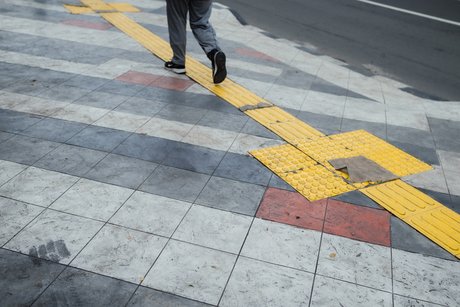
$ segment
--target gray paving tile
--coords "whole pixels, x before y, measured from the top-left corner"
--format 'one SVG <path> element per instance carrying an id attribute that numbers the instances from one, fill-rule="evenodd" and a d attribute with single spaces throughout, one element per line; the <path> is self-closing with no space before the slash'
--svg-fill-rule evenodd
<path id="1" fill-rule="evenodd" d="M 451 151 L 460 152 L 460 138 L 458 137 L 460 134 L 460 121 L 452 121 L 433 118 L 428 117 L 428 121 L 436 144 L 436 148 L 444 150 Z"/>
<path id="2" fill-rule="evenodd" d="M 118 95 L 130 96 L 134 96 L 135 95 L 142 90 L 145 86 L 135 84 L 127 83 L 115 80 L 111 80 L 106 83 L 100 87 L 95 90 Z"/>
<path id="3" fill-rule="evenodd" d="M 107 128 L 103 127 L 95 126 L 90 125 L 70 139 L 66 143 L 83 147 L 98 150 L 109 152 L 116 148 L 120 144 L 129 137 L 131 133 L 124 131 Z"/>
<path id="4" fill-rule="evenodd" d="M 86 173 L 101 160 L 106 156 L 105 152 L 98 151 L 71 145 L 62 144 L 59 148 L 51 152 L 38 161 L 34 166 L 45 169 L 77 176 L 82 176 Z"/>
<path id="5" fill-rule="evenodd" d="M 89 90 L 93 90 L 99 87 L 108 82 L 108 80 L 103 78 L 99 78 L 82 75 L 77 75 L 63 83 L 64 84 L 62 85 L 75 87 Z M 100 49 L 100 46 L 96 47 Z"/>
<path id="6" fill-rule="evenodd" d="M 167 105 L 167 103 L 146 99 L 138 97 L 131 97 L 116 108 L 115 111 L 124 112 L 138 115 L 147 116 L 153 116 L 157 114 L 161 109 Z"/>
<path id="7" fill-rule="evenodd" d="M 36 94 L 37 97 L 59 101 L 68 102 L 72 102 L 82 97 L 87 94 L 90 90 L 69 86 L 61 85 L 57 85 L 44 90 Z"/>
<path id="8" fill-rule="evenodd" d="M 212 177 L 203 190 L 196 201 L 197 204 L 243 214 L 254 216 L 259 205 L 261 199 L 265 190 L 265 188 L 261 186 L 218 177 Z"/>
<path id="9" fill-rule="evenodd" d="M 46 82 L 41 82 L 37 81 L 34 79 L 30 80 L 22 80 L 18 82 L 16 82 L 4 88 L 4 91 L 21 94 L 24 95 L 36 96 L 40 93 L 51 88 L 51 87 L 55 86 L 55 84 Z"/>
<path id="10" fill-rule="evenodd" d="M 0 109 L 0 131 L 15 133 L 20 132 L 35 124 L 44 118 L 43 117 L 35 115 L 13 111 L 2 109 Z"/>
<path id="11" fill-rule="evenodd" d="M 153 162 L 160 163 L 167 157 L 174 146 L 176 146 L 176 142 L 164 139 L 153 137 L 143 135 L 133 134 L 116 148 L 113 152 L 114 153 L 144 160 Z"/>
<path id="12" fill-rule="evenodd" d="M 336 85 L 332 83 L 328 82 L 324 80 L 317 80 L 311 85 L 310 90 L 329 94 L 341 96 L 346 96 L 348 91 L 347 89 Z"/>
<path id="13" fill-rule="evenodd" d="M 191 124 L 195 124 L 199 122 L 207 112 L 207 110 L 199 108 L 191 107 L 180 105 L 173 104 L 169 104 L 164 107 L 157 113 L 155 117 Z"/>
<path id="14" fill-rule="evenodd" d="M 391 243 L 393 248 L 440 258 L 455 260 L 455 257 L 440 247 L 429 239 L 407 224 L 398 218 L 393 216 L 391 218 Z"/>
<path id="15" fill-rule="evenodd" d="M 140 286 L 137 290 L 133 297 L 129 302 L 128 306 L 139 307 L 179 307 L 177 306 L 186 307 L 200 307 L 213 306 L 204 303 L 188 299 L 171 294 Z"/>
<path id="16" fill-rule="evenodd" d="M 296 114 L 296 115 L 299 119 L 316 128 L 323 128 L 335 130 L 340 130 L 341 124 L 342 119 L 340 118 L 326 115 L 313 113 L 305 111 L 301 111 Z"/>
<path id="17" fill-rule="evenodd" d="M 9 139 L 15 135 L 10 133 L 0 131 L 0 143 L 1 143 Z"/>
<path id="18" fill-rule="evenodd" d="M 136 285 L 107 277 L 69 267 L 64 271 L 40 297 L 32 306 L 125 306 L 133 292 L 135 291 Z"/>
<path id="19" fill-rule="evenodd" d="M 212 174 L 219 164 L 225 153 L 222 151 L 215 150 L 199 146 L 176 142 L 171 150 L 162 164 L 205 174 Z"/>
<path id="20" fill-rule="evenodd" d="M 61 84 L 66 81 L 75 76 L 74 74 L 47 69 L 43 69 L 37 68 L 33 74 L 33 79 L 37 80 L 38 81 L 51 83 L 56 85 Z M 25 69 L 30 69 L 30 66 L 24 66 Z"/>
<path id="21" fill-rule="evenodd" d="M 188 93 L 171 90 L 163 89 L 159 88 L 145 87 L 134 96 L 139 97 L 146 99 L 149 99 L 155 101 L 166 103 L 185 104 L 188 96 L 189 98 L 193 94 Z"/>
<path id="22" fill-rule="evenodd" d="M 436 150 L 433 148 L 422 147 L 417 145 L 415 145 L 408 143 L 403 143 L 395 141 L 391 141 L 390 143 L 395 146 L 407 153 L 431 165 L 435 164 L 436 165 L 440 165 L 440 163 Z"/>
<path id="23" fill-rule="evenodd" d="M 272 176 L 269 182 L 268 186 L 271 187 L 277 188 L 290 191 L 295 191 L 295 189 L 293 188 L 282 179 L 278 176 L 274 174 L 272 174 Z"/>
<path id="24" fill-rule="evenodd" d="M 343 118 L 342 124 L 340 130 L 344 132 L 363 129 L 385 140 L 386 140 L 387 136 L 386 129 L 386 124 L 369 122 L 351 119 L 349 119 Z"/>
<path id="25" fill-rule="evenodd" d="M 6 31 L 0 31 L 0 49 L 8 51 L 17 51 L 18 49 L 16 48 L 23 48 L 26 46 L 38 41 L 43 38 L 37 36 L 17 33 Z"/>
<path id="26" fill-rule="evenodd" d="M 417 299 L 396 295 L 394 295 L 394 307 L 430 307 L 443 306 L 441 305 L 436 304 L 428 302 L 427 302 Z"/>
<path id="27" fill-rule="evenodd" d="M 56 142 L 64 142 L 85 128 L 87 125 L 85 124 L 69 121 L 51 118 L 45 118 L 45 119 L 30 127 L 22 132 L 21 134 L 29 136 L 43 139 Z"/>
<path id="28" fill-rule="evenodd" d="M 137 189 L 144 181 L 156 168 L 158 164 L 150 162 L 124 156 L 113 154 L 109 154 L 85 175 L 86 178 L 130 188 Z"/>
<path id="29" fill-rule="evenodd" d="M 460 214 L 460 196 L 452 195 L 451 196 L 451 202 L 450 204 L 446 204 L 449 208 L 455 211 Z"/>
<path id="30" fill-rule="evenodd" d="M 434 140 L 433 137 L 429 131 L 425 131 L 411 128 L 403 127 L 399 126 L 387 125 L 387 137 L 389 141 L 394 141 L 403 143 L 407 143 L 428 148 L 435 148 Z"/>
<path id="31" fill-rule="evenodd" d="M 11 161 L 24 164 L 31 165 L 53 150 L 59 146 L 59 143 L 52 142 L 34 138 L 23 136 L 17 135 L 2 143 L 2 145 L 0 148 L 0 159 Z"/>
<path id="32" fill-rule="evenodd" d="M 214 95 L 196 94 L 191 94 L 187 93 L 186 99 L 179 102 L 185 105 L 204 109 L 209 110 L 220 112 L 233 114 L 237 115 L 241 115 L 241 111 L 236 108 L 224 100 Z"/>
<path id="33" fill-rule="evenodd" d="M 300 70 L 288 67 L 290 68 L 284 68 L 282 74 L 278 78 L 275 83 L 281 85 L 297 88 L 300 88 L 306 90 L 312 85 L 316 78 L 316 76 L 307 73 Z M 266 65 L 268 64 L 264 63 Z"/>
<path id="34" fill-rule="evenodd" d="M 121 104 L 129 98 L 129 96 L 113 94 L 99 91 L 93 91 L 73 102 L 76 104 L 83 105 L 112 110 Z"/>
<path id="35" fill-rule="evenodd" d="M 384 208 L 362 193 L 358 191 L 353 191 L 346 193 L 345 193 L 331 198 L 341 201 L 357 205 L 362 206 L 378 209 L 384 209 Z"/>
<path id="36" fill-rule="evenodd" d="M 243 133 L 249 134 L 272 139 L 276 139 L 278 140 L 281 138 L 254 120 L 250 119 L 249 119 L 246 124 L 241 131 Z"/>
<path id="37" fill-rule="evenodd" d="M 248 122 L 249 118 L 244 115 L 240 115 L 226 114 L 221 112 L 213 111 L 209 111 L 198 123 L 198 125 L 210 127 L 225 130 L 240 132 L 247 122 Z"/>
<path id="38" fill-rule="evenodd" d="M 47 261 L 23 255 L 0 248 L 0 277 L 0 295 L 3 306 L 29 306 L 65 268 L 64 266 Z"/>
<path id="39" fill-rule="evenodd" d="M 139 190 L 167 197 L 190 202 L 194 202 L 195 200 L 206 184 L 210 176 L 186 170 L 160 165 L 142 185 Z"/>
<path id="40" fill-rule="evenodd" d="M 233 153 L 227 152 L 218 167 L 214 173 L 215 176 L 242 181 L 255 184 L 263 185 L 267 185 L 271 177 L 272 172 L 268 169 L 257 160 L 252 157 Z"/>

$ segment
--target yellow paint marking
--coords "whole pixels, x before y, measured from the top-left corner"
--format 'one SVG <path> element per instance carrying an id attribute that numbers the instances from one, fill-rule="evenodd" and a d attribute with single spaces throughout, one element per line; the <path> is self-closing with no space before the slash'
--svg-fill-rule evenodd
<path id="1" fill-rule="evenodd" d="M 92 9 L 84 6 L 67 5 L 67 4 L 63 6 L 72 14 L 83 14 L 94 13 Z"/>
<path id="2" fill-rule="evenodd" d="M 366 195 L 381 205 L 395 215 L 460 259 L 460 215 L 428 196 L 400 180 L 396 180 L 360 190 Z"/>

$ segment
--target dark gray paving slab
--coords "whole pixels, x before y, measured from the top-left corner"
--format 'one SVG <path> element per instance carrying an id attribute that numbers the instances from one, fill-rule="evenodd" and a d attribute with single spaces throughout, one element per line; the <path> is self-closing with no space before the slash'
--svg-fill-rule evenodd
<path id="1" fill-rule="evenodd" d="M 25 130 L 21 134 L 33 137 L 39 138 L 56 142 L 64 142 L 85 128 L 87 125 L 85 124 L 63 120 L 51 118 L 45 118 L 45 119 Z"/>
<path id="2" fill-rule="evenodd" d="M 387 137 L 389 141 L 394 141 L 411 144 L 428 148 L 435 148 L 434 140 L 433 137 L 429 131 L 425 131 L 411 128 L 404 127 L 391 125 L 387 125 Z"/>
<path id="3" fill-rule="evenodd" d="M 124 131 L 107 128 L 103 127 L 93 126 L 89 126 L 83 130 L 66 142 L 70 144 L 76 145 L 87 148 L 109 152 L 115 148 L 125 140 L 131 135 L 131 133 Z"/>
<path id="4" fill-rule="evenodd" d="M 110 109 L 111 110 L 117 107 L 128 99 L 129 99 L 129 96 L 113 94 L 97 91 L 93 91 L 73 102 L 76 104 L 89 106 L 106 109 Z"/>
<path id="5" fill-rule="evenodd" d="M 221 112 L 213 111 L 208 111 L 204 116 L 198 123 L 198 125 L 210 127 L 219 129 L 232 131 L 236 132 L 240 132 L 248 121 L 250 119 L 245 115 L 240 115 L 226 114 Z"/>
<path id="6" fill-rule="evenodd" d="M 254 216 L 265 191 L 265 188 L 261 186 L 232 180 L 218 177 L 212 177 L 203 190 L 196 201 L 196 203 L 201 205 L 247 215 Z"/>
<path id="7" fill-rule="evenodd" d="M 249 118 L 246 124 L 241 131 L 243 133 L 249 134 L 272 139 L 276 139 L 279 140 L 280 138 L 275 134 L 254 120 L 250 118 Z"/>
<path id="8" fill-rule="evenodd" d="M 21 80 L 10 85 L 4 88 L 4 91 L 21 94 L 24 95 L 36 96 L 40 93 L 51 88 L 52 87 L 56 85 L 52 83 L 36 81 L 37 80 L 33 79 L 31 80 Z"/>
<path id="9" fill-rule="evenodd" d="M 281 85 L 307 90 L 311 87 L 317 77 L 308 73 L 292 68 L 286 67 L 278 78 L 275 83 Z"/>
<path id="10" fill-rule="evenodd" d="M 116 148 L 113 153 L 157 163 L 161 163 L 169 154 L 173 147 L 176 146 L 176 142 L 168 140 L 144 135 L 133 134 Z"/>
<path id="11" fill-rule="evenodd" d="M 282 189 L 290 191 L 295 191 L 295 189 L 293 188 L 278 176 L 274 174 L 272 174 L 272 176 L 269 182 L 268 186 L 271 187 Z"/>
<path id="12" fill-rule="evenodd" d="M 393 216 L 391 218 L 391 239 L 392 247 L 394 248 L 403 250 L 441 258 L 452 260 L 456 260 L 456 258 L 420 233 L 416 230 L 401 220 Z"/>
<path id="13" fill-rule="evenodd" d="M 75 75 L 74 77 L 63 83 L 63 85 L 76 87 L 89 90 L 93 90 L 103 85 L 109 81 L 108 79 L 92 77 L 88 76 L 80 75 Z"/>
<path id="14" fill-rule="evenodd" d="M 63 144 L 58 148 L 51 152 L 34 164 L 34 166 L 45 169 L 59 172 L 77 176 L 81 176 L 85 174 L 101 160 L 106 156 L 105 152 L 98 151 L 81 147 Z"/>
<path id="15" fill-rule="evenodd" d="M 64 270 L 64 266 L 58 264 L 9 251 L 4 249 L 0 249 L 0 300 L 2 306 L 29 306 L 56 277 L 60 273 Z"/>
<path id="16" fill-rule="evenodd" d="M 213 306 L 207 304 L 195 301 L 174 295 L 167 293 L 162 292 L 152 289 L 144 287 L 139 287 L 127 306 L 144 307 L 198 307 Z"/>
<path id="17" fill-rule="evenodd" d="M 1 50 L 10 51 L 17 51 L 19 47 L 20 48 L 24 48 L 24 47 L 34 43 L 43 38 L 40 37 L 31 35 L 15 33 L 6 31 L 0 31 L 0 48 Z"/>
<path id="18" fill-rule="evenodd" d="M 357 205 L 362 206 L 378 209 L 382 209 L 383 210 L 384 208 L 362 193 L 358 191 L 353 191 L 332 197 L 332 199 L 334 199 L 345 202 Z"/>
<path id="19" fill-rule="evenodd" d="M 218 97 L 214 95 L 196 94 L 191 94 L 187 93 L 186 99 L 181 103 L 188 106 L 190 106 L 220 112 L 233 114 L 238 115 L 242 115 L 241 111 L 229 103 Z"/>
<path id="20" fill-rule="evenodd" d="M 224 156 L 225 152 L 188 144 L 184 143 L 176 142 L 174 146 L 165 159 L 162 164 L 196 172 L 207 174 L 212 174 L 217 167 Z"/>
<path id="21" fill-rule="evenodd" d="M 97 91 L 105 92 L 114 94 L 119 95 L 129 96 L 133 96 L 135 95 L 142 90 L 145 86 L 141 85 L 133 84 L 115 80 L 111 80 L 106 83 L 97 89 Z"/>
<path id="22" fill-rule="evenodd" d="M 115 111 L 118 111 L 128 113 L 145 116 L 154 116 L 163 108 L 167 105 L 167 103 L 154 101 L 155 100 L 146 99 L 138 97 L 131 97 L 116 108 Z"/>
<path id="23" fill-rule="evenodd" d="M 450 204 L 446 204 L 449 208 L 455 211 L 459 214 L 460 214 L 460 196 L 452 195 L 451 196 L 451 202 Z"/>
<path id="24" fill-rule="evenodd" d="M 244 155 L 227 152 L 218 167 L 214 173 L 215 176 L 256 184 L 264 186 L 268 184 L 272 174 L 270 170 L 269 170 L 257 160 L 252 157 Z"/>
<path id="25" fill-rule="evenodd" d="M 340 130 L 344 132 L 358 130 L 362 129 L 367 131 L 385 140 L 386 140 L 387 136 L 386 131 L 386 124 L 369 122 L 357 120 L 343 118 L 342 124 Z"/>
<path id="26" fill-rule="evenodd" d="M 194 202 L 208 181 L 210 177 L 209 175 L 202 174 L 186 170 L 160 165 L 142 185 L 139 190 L 146 192 L 180 200 L 190 202 Z"/>
<path id="27" fill-rule="evenodd" d="M 117 185 L 128 188 L 137 189 L 154 170 L 158 164 L 150 162 L 128 157 L 113 154 L 109 154 L 84 176 L 87 178 L 98 181 Z"/>
<path id="28" fill-rule="evenodd" d="M 156 117 L 164 119 L 176 121 L 185 123 L 194 124 L 198 123 L 208 111 L 204 109 L 174 104 L 168 104 L 161 109 L 155 116 Z"/>
<path id="29" fill-rule="evenodd" d="M 43 117 L 20 112 L 12 111 L 0 108 L 0 131 L 16 133 L 24 130 L 37 123 L 43 119 Z"/>
<path id="30" fill-rule="evenodd" d="M 6 75 L 0 74 L 0 89 L 2 89 L 2 90 L 20 81 L 21 80 L 17 77 Z"/>
<path id="31" fill-rule="evenodd" d="M 136 290 L 136 285 L 107 277 L 69 267 L 53 283 L 38 299 L 33 306 L 121 306 L 125 306 L 132 294 Z"/>
<path id="32" fill-rule="evenodd" d="M 432 132 L 432 134 L 435 140 L 436 146 L 439 149 L 450 151 L 460 152 L 460 121 L 452 121 L 433 118 L 428 117 L 429 124 Z"/>
<path id="33" fill-rule="evenodd" d="M 296 116 L 301 120 L 316 128 L 324 128 L 334 130 L 340 130 L 341 124 L 341 118 L 325 115 L 313 113 L 305 111 L 299 111 L 301 112 L 297 112 Z"/>
<path id="34" fill-rule="evenodd" d="M 139 97 L 146 99 L 165 103 L 169 103 L 184 104 L 183 102 L 187 99 L 187 96 L 192 94 L 178 91 L 149 87 L 145 87 L 135 95 Z"/>
<path id="35" fill-rule="evenodd" d="M 15 135 L 10 133 L 0 131 L 0 143 L 5 141 L 9 139 Z"/>
<path id="36" fill-rule="evenodd" d="M 2 146 L 0 146 L 0 159 L 24 164 L 31 165 L 53 150 L 59 146 L 59 143 L 52 142 L 34 138 L 23 136 L 17 135 L 2 143 Z"/>
<path id="37" fill-rule="evenodd" d="M 47 69 L 35 68 L 31 71 L 31 75 L 32 79 L 34 79 L 38 81 L 51 83 L 56 85 L 61 84 L 74 77 L 76 75 L 74 74 Z M 22 66 L 26 69 L 30 69 L 30 66 Z"/>
<path id="38" fill-rule="evenodd" d="M 390 143 L 395 146 L 407 153 L 429 164 L 441 165 L 440 164 L 436 150 L 432 148 L 423 147 L 407 143 L 403 143 L 395 141 L 391 141 Z"/>
<path id="39" fill-rule="evenodd" d="M 66 102 L 72 102 L 82 97 L 90 92 L 90 90 L 81 88 L 64 85 L 61 84 L 39 92 L 36 96 L 47 99 Z"/>
<path id="40" fill-rule="evenodd" d="M 334 95 L 341 96 L 346 96 L 348 91 L 347 89 L 336 85 L 327 81 L 323 80 L 316 80 L 312 85 L 310 89 L 314 91 L 321 92 Z"/>
<path id="41" fill-rule="evenodd" d="M 460 214 L 460 197 L 439 192 L 425 189 L 420 189 L 421 191 L 447 207 L 455 211 Z"/>

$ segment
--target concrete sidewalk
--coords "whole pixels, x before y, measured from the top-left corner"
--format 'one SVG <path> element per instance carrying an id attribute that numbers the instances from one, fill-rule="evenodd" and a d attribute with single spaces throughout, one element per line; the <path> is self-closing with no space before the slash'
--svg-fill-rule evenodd
<path id="1" fill-rule="evenodd" d="M 163 62 L 96 15 L 70 15 L 62 5 L 74 1 L 0 1 L 0 306 L 209 306 L 460 306 L 460 263 L 453 256 L 357 191 L 311 203 L 249 155 L 247 151 L 283 143 L 276 135 L 191 80 L 163 70 Z M 327 134 L 364 129 L 434 166 L 434 170 L 402 179 L 460 214 L 460 102 L 432 101 L 406 93 L 404 84 L 351 67 L 344 63 L 317 53 L 314 47 L 277 39 L 252 26 L 242 26 L 226 8 L 216 3 L 212 21 L 228 58 L 229 78 Z M 129 0 L 142 11 L 126 15 L 167 40 L 165 1 Z M 188 53 L 209 64 L 190 33 Z"/>

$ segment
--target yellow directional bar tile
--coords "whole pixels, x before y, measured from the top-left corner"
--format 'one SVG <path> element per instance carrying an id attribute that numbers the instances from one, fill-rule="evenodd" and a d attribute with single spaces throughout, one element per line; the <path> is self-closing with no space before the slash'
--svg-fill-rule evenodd
<path id="1" fill-rule="evenodd" d="M 91 8 L 83 6 L 68 5 L 66 4 L 63 6 L 72 14 L 83 14 L 94 13 L 94 12 Z"/>
<path id="2" fill-rule="evenodd" d="M 134 6 L 128 3 L 108 3 L 109 6 L 116 10 L 120 12 L 140 12 L 140 10 Z"/>
<path id="3" fill-rule="evenodd" d="M 399 177 L 410 175 L 430 170 L 431 166 L 406 153 L 392 145 L 369 133 L 363 130 L 355 131 L 318 138 L 302 142 L 296 145 L 299 149 L 307 154 L 320 163 L 330 168 L 329 160 L 341 158 L 347 158 L 361 155 L 373 161 L 394 174 Z"/>
<path id="4" fill-rule="evenodd" d="M 101 0 L 80 0 L 83 4 L 90 8 L 94 11 L 114 11 L 114 8 L 109 5 L 103 1 Z"/>
<path id="5" fill-rule="evenodd" d="M 397 180 L 359 190 L 392 213 L 454 255 L 460 259 L 460 215 L 428 196 L 416 189 L 400 180 Z"/>
<path id="6" fill-rule="evenodd" d="M 290 144 L 250 151 L 251 156 L 252 155 L 309 200 L 314 201 L 342 194 L 356 189 L 353 185 L 346 183 L 342 177 L 336 175 L 300 151 Z"/>

